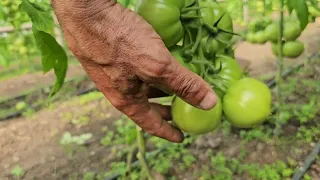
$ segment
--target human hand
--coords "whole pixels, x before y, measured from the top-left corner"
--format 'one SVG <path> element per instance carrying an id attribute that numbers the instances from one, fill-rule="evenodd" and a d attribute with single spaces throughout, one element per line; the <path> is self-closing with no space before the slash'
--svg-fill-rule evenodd
<path id="1" fill-rule="evenodd" d="M 114 0 L 67 0 L 52 0 L 53 7 L 59 22 L 63 30 L 66 41 L 70 49 L 80 62 L 97 87 L 111 103 L 116 108 L 125 114 L 144 130 L 148 133 L 168 140 L 172 142 L 183 142 L 183 133 L 166 121 L 171 120 L 171 111 L 170 106 L 165 106 L 149 102 L 149 98 L 153 98 L 165 95 L 164 93 L 155 87 L 163 88 L 172 92 L 190 104 L 202 109 L 208 110 L 214 107 L 217 101 L 216 96 L 212 89 L 202 78 L 180 65 L 178 61 L 173 58 L 159 36 L 150 25 L 134 12 L 125 8 Z"/>

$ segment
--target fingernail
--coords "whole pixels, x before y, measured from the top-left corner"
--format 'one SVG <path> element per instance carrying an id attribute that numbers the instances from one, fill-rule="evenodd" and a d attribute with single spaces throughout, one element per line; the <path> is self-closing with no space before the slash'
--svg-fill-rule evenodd
<path id="1" fill-rule="evenodd" d="M 211 92 L 208 92 L 207 94 L 200 104 L 200 108 L 204 109 L 205 110 L 209 110 L 211 109 L 216 105 L 217 101 L 216 95 Z"/>
<path id="2" fill-rule="evenodd" d="M 182 133 L 175 133 L 173 137 L 173 141 L 177 143 L 179 143 L 183 142 L 184 138 L 184 137 Z"/>

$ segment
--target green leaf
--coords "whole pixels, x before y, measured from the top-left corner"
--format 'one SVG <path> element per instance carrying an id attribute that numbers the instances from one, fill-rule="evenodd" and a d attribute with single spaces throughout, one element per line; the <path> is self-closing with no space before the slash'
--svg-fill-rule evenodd
<path id="1" fill-rule="evenodd" d="M 130 0 L 125 0 L 125 7 L 127 8 L 129 6 L 130 2 Z"/>
<path id="2" fill-rule="evenodd" d="M 62 47 L 58 43 L 54 37 L 51 34 L 54 28 L 54 22 L 51 12 L 36 4 L 32 3 L 28 0 L 24 0 L 19 6 L 20 11 L 27 13 L 32 21 L 33 25 L 33 32 L 35 39 L 36 45 L 41 52 L 42 60 L 42 64 L 44 73 L 46 73 L 53 69 L 55 73 L 56 77 L 56 81 L 54 86 L 50 93 L 50 97 L 54 96 L 61 88 L 64 83 L 67 70 L 68 66 L 68 58 L 66 53 Z"/>
<path id="3" fill-rule="evenodd" d="M 295 6 L 295 0 L 287 0 L 287 6 L 290 14 L 291 14 Z"/>
<path id="4" fill-rule="evenodd" d="M 58 43 L 53 36 L 45 32 L 37 30 L 38 29 L 33 28 L 33 32 L 35 37 L 37 47 L 40 49 L 42 58 L 42 64 L 44 72 L 47 72 L 54 68 L 54 71 L 56 75 L 56 82 L 50 96 L 52 97 L 55 93 L 59 91 L 62 86 L 64 82 L 68 65 L 68 58 L 64 50 Z"/>
<path id="5" fill-rule="evenodd" d="M 295 10 L 297 16 L 300 22 L 301 29 L 304 30 L 308 24 L 309 22 L 309 12 L 307 4 L 305 0 L 288 0 L 287 5 L 288 3 L 289 11 L 292 12 L 292 10 Z"/>
<path id="6" fill-rule="evenodd" d="M 51 92 L 50 97 L 54 96 L 61 88 L 63 86 L 65 79 L 68 67 L 68 61 L 67 56 L 65 52 L 63 50 L 65 58 L 63 59 L 59 59 L 54 69 L 54 71 L 56 75 L 56 81 L 54 86 Z"/>
<path id="7" fill-rule="evenodd" d="M 23 0 L 23 1 L 19 6 L 20 11 L 27 13 L 31 20 L 33 24 L 33 28 L 34 26 L 37 30 L 42 31 L 49 33 L 53 31 L 54 25 L 54 21 L 50 11 L 46 10 L 42 7 L 36 4 L 32 3 L 28 0 Z"/>

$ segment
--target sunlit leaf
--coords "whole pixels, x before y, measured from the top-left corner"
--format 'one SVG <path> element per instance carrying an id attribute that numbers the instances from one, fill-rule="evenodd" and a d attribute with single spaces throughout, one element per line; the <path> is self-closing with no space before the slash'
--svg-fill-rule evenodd
<path id="1" fill-rule="evenodd" d="M 49 33 L 52 32 L 52 31 L 54 27 L 54 21 L 50 11 L 45 10 L 44 8 L 34 3 L 32 3 L 28 0 L 23 0 L 19 7 L 20 11 L 27 13 L 31 20 L 33 24 L 33 25 L 37 30 L 42 31 Z"/>
<path id="2" fill-rule="evenodd" d="M 299 19 L 300 23 L 301 29 L 305 29 L 309 22 L 309 12 L 307 4 L 305 0 L 288 0 L 287 3 L 288 8 L 290 13 L 292 13 L 293 9 L 295 11 L 298 19 Z"/>
<path id="3" fill-rule="evenodd" d="M 50 11 L 46 10 L 42 7 L 36 4 L 32 3 L 28 0 L 23 0 L 19 7 L 21 11 L 27 13 L 31 20 L 33 24 L 33 32 L 36 42 L 36 47 L 40 50 L 42 58 L 42 62 L 43 70 L 46 73 L 53 69 L 55 73 L 56 77 L 56 81 L 54 86 L 51 92 L 50 97 L 54 96 L 61 88 L 64 82 L 68 65 L 68 58 L 64 49 L 60 46 L 56 40 L 51 34 L 54 28 L 54 21 Z"/>
<path id="4" fill-rule="evenodd" d="M 68 58 L 63 48 L 59 45 L 54 37 L 46 32 L 40 31 L 34 28 L 33 31 L 35 38 L 37 47 L 40 49 L 42 58 L 42 64 L 44 72 L 47 72 L 54 68 L 54 69 L 56 76 L 56 82 L 52 91 L 52 96 L 58 91 L 59 91 L 62 86 L 63 85 L 66 74 L 67 66 L 67 60 Z"/>
<path id="5" fill-rule="evenodd" d="M 287 0 L 287 6 L 290 14 L 291 12 L 292 14 L 293 9 L 294 11 L 295 4 L 295 0 Z"/>

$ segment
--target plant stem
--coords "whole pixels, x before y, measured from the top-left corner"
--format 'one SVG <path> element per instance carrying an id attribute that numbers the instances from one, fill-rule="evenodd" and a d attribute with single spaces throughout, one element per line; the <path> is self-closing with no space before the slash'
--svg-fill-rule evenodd
<path id="1" fill-rule="evenodd" d="M 143 169 L 145 172 L 149 180 L 153 180 L 153 178 L 152 176 L 149 168 L 145 158 L 146 148 L 146 141 L 145 139 L 143 130 L 139 127 L 138 126 L 136 127 L 137 131 L 137 141 L 138 147 L 139 153 L 138 151 L 137 157 L 140 161 Z"/>
<path id="2" fill-rule="evenodd" d="M 137 148 L 137 144 L 136 144 L 132 146 L 127 157 L 127 170 L 130 175 L 131 173 L 132 167 L 132 163 L 134 155 L 134 151 L 135 152 Z"/>
<path id="3" fill-rule="evenodd" d="M 266 16 L 266 0 L 262 0 L 263 2 L 263 9 L 264 7 L 263 12 L 263 16 Z"/>
<path id="4" fill-rule="evenodd" d="M 283 37 L 283 33 L 284 15 L 284 0 L 280 0 L 280 8 L 279 6 L 280 14 L 280 18 L 279 25 L 280 31 L 278 39 L 279 45 L 278 43 L 278 47 L 279 55 L 277 60 L 278 68 L 277 66 L 276 84 L 277 84 L 276 91 L 276 96 L 277 102 L 276 107 L 279 108 L 280 108 L 282 104 L 281 91 L 281 87 L 283 79 L 282 77 L 283 65 L 283 43 L 282 41 Z M 281 133 L 282 124 L 281 113 L 279 113 L 276 122 L 276 126 L 274 134 L 277 136 Z"/>

